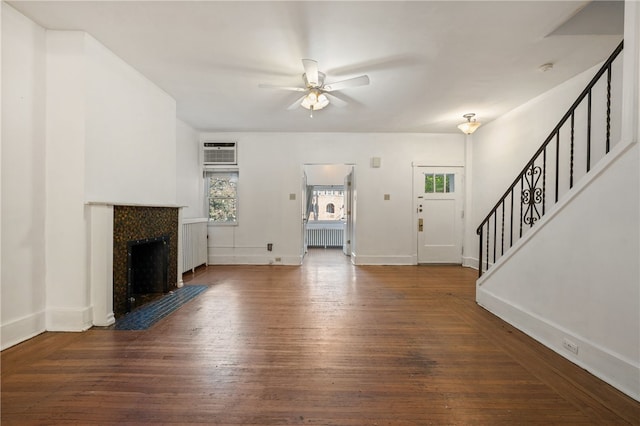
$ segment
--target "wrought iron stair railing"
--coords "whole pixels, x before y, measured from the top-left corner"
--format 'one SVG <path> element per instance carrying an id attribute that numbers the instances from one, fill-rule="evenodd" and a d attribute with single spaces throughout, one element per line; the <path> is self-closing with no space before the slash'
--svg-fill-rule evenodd
<path id="1" fill-rule="evenodd" d="M 620 61 L 616 61 L 623 48 L 622 41 L 559 122 L 513 182 L 477 228 L 479 239 L 479 278 L 485 272 L 535 224 L 563 194 L 572 188 L 579 177 L 589 172 L 594 163 L 610 151 L 612 138 L 612 73 L 615 66 L 617 73 Z M 602 137 L 602 141 L 596 141 L 598 134 Z"/>

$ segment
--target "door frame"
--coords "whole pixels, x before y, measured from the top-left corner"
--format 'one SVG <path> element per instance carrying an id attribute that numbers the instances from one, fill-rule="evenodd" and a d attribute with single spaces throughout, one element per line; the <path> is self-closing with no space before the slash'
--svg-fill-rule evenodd
<path id="1" fill-rule="evenodd" d="M 418 220 L 419 216 L 418 207 L 418 201 L 415 175 L 418 169 L 423 168 L 455 168 L 460 169 L 461 181 L 462 179 L 461 205 L 462 213 L 460 234 L 461 232 L 461 238 L 460 242 L 461 246 L 460 264 L 464 265 L 464 260 L 466 221 L 466 193 L 467 189 L 466 184 L 466 168 L 464 164 L 443 164 L 421 163 L 412 162 L 412 172 L 411 176 L 412 194 L 412 206 L 413 210 L 412 219 L 413 217 L 412 226 L 413 231 L 412 234 L 413 246 L 415 250 L 413 257 L 415 260 L 414 264 L 419 265 L 419 255 Z"/>
<path id="2" fill-rule="evenodd" d="M 301 212 L 302 226 L 300 246 L 301 248 L 301 265 L 304 260 L 307 250 L 306 231 L 307 221 L 305 217 L 306 213 L 306 192 L 308 180 L 307 171 L 307 167 L 320 166 L 340 166 L 348 169 L 344 175 L 342 183 L 351 175 L 351 187 L 349 192 L 345 187 L 345 208 L 347 208 L 347 202 L 346 197 L 349 196 L 349 201 L 351 209 L 351 213 L 347 217 L 348 224 L 345 224 L 345 240 L 351 240 L 348 249 L 349 253 L 344 254 L 350 257 L 352 263 L 354 263 L 355 255 L 356 216 L 356 185 L 355 181 L 356 167 L 355 163 L 338 163 L 303 163 L 301 167 L 302 182 L 301 195 Z M 345 251 L 344 244 L 341 250 Z"/>

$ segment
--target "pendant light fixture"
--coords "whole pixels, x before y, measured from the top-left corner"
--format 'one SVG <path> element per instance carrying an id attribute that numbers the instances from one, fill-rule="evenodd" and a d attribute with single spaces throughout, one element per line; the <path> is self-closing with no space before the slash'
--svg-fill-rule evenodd
<path id="1" fill-rule="evenodd" d="M 465 122 L 457 126 L 462 132 L 468 135 L 472 134 L 481 124 L 481 123 L 472 118 L 475 116 L 475 113 L 469 113 L 462 116 L 467 119 L 467 122 Z"/>

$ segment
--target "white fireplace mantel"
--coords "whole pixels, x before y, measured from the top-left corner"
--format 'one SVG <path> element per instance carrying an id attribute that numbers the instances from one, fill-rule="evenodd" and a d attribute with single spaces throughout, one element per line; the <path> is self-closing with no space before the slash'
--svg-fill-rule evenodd
<path id="1" fill-rule="evenodd" d="M 173 204 L 166 204 L 144 203 L 120 202 L 113 201 L 106 202 L 108 201 L 87 201 L 85 204 L 88 206 L 101 206 L 99 205 L 108 206 L 122 206 L 145 207 L 151 207 L 174 208 L 184 208 L 188 206 Z"/>
<path id="2" fill-rule="evenodd" d="M 108 202 L 86 202 L 86 208 L 87 212 L 88 252 L 87 256 L 89 283 L 91 290 L 91 300 L 94 326 L 109 326 L 115 323 L 113 304 L 113 243 L 114 221 L 114 206 L 161 207 L 178 208 L 178 224 L 181 223 L 182 206 L 174 205 L 143 204 Z M 182 270 L 182 228 L 178 225 L 178 235 L 177 272 Z M 178 272 L 178 287 L 182 286 L 181 274 Z"/>

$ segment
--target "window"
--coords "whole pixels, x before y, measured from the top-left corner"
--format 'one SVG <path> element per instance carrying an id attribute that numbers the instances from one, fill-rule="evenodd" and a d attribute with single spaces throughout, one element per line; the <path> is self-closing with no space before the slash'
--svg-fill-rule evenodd
<path id="1" fill-rule="evenodd" d="M 316 185 L 307 187 L 307 217 L 309 221 L 345 221 L 344 202 L 344 185 Z"/>
<path id="2" fill-rule="evenodd" d="M 451 193 L 455 191 L 455 174 L 425 174 L 425 193 Z"/>
<path id="3" fill-rule="evenodd" d="M 205 187 L 209 221 L 212 224 L 217 224 L 236 225 L 238 220 L 237 211 L 237 194 L 238 170 L 228 171 L 215 171 L 207 170 L 205 173 Z"/>

